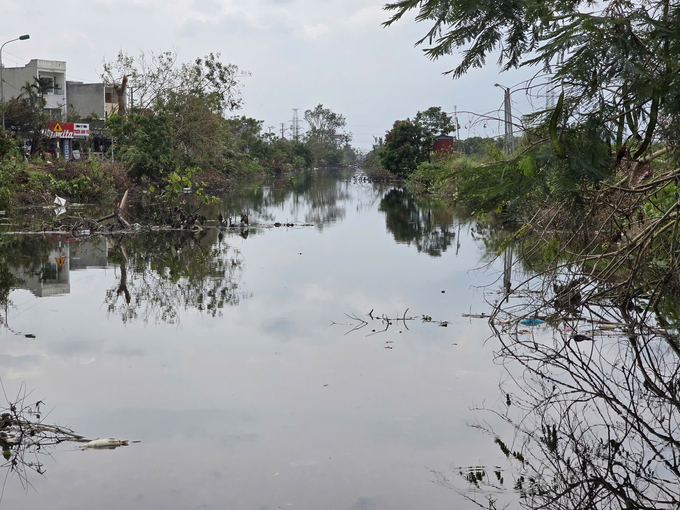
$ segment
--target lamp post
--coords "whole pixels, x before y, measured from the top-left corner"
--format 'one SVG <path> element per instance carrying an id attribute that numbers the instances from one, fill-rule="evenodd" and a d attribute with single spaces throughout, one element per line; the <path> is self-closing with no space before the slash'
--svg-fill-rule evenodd
<path id="1" fill-rule="evenodd" d="M 5 129 L 4 100 L 4 80 L 2 74 L 3 67 L 2 62 L 2 50 L 6 44 L 16 41 L 21 40 L 26 40 L 30 38 L 29 34 L 25 34 L 17 38 L 7 41 L 0 46 L 0 104 L 2 107 L 2 126 L 3 130 Z"/>
<path id="2" fill-rule="evenodd" d="M 505 93 L 504 105 L 505 113 L 505 151 L 508 155 L 514 153 L 514 138 L 512 126 L 513 120 L 511 110 L 511 98 L 510 96 L 511 92 L 509 87 L 506 87 L 496 83 L 494 86 L 504 89 Z"/>

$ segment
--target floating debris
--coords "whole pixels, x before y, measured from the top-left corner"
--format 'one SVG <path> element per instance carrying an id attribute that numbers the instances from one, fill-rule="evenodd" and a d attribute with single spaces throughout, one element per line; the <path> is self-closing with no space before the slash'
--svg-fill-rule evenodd
<path id="1" fill-rule="evenodd" d="M 83 445 L 81 449 L 114 449 L 121 446 L 128 446 L 130 442 L 129 440 L 119 440 L 112 438 L 108 438 L 104 439 L 96 439 L 88 442 Z"/>
<path id="2" fill-rule="evenodd" d="M 537 318 L 533 317 L 535 318 L 526 318 L 520 321 L 520 325 L 521 324 L 525 326 L 533 326 L 541 324 L 545 322 L 544 320 Z"/>

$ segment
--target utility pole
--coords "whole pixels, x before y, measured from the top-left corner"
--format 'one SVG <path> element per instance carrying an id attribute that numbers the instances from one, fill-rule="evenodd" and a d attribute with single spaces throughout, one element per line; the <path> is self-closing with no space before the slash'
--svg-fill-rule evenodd
<path id="1" fill-rule="evenodd" d="M 293 124 L 293 133 L 294 139 L 296 143 L 299 141 L 299 123 L 298 112 L 298 108 L 294 108 L 293 111 L 294 111 Z"/>
<path id="2" fill-rule="evenodd" d="M 457 105 L 454 105 L 454 112 L 455 132 L 455 136 L 456 140 L 460 140 L 459 135 L 460 126 L 458 121 L 457 112 Z"/>
<path id="3" fill-rule="evenodd" d="M 505 152 L 509 155 L 514 153 L 514 147 L 513 122 L 511 108 L 511 99 L 510 95 L 511 93 L 510 88 L 497 84 L 493 85 L 495 86 L 504 89 L 505 93 L 504 103 L 505 117 Z"/>
<path id="4" fill-rule="evenodd" d="M 281 123 L 281 139 L 284 139 L 284 133 L 285 127 L 285 123 Z"/>

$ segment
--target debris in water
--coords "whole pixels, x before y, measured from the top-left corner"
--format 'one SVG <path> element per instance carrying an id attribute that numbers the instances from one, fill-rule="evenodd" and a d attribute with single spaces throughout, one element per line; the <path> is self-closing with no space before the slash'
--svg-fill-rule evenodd
<path id="1" fill-rule="evenodd" d="M 538 325 L 544 323 L 544 321 L 538 318 L 532 317 L 534 318 L 526 318 L 519 322 L 521 324 L 525 326 L 533 326 Z"/>
<path id="2" fill-rule="evenodd" d="M 129 440 L 119 440 L 112 438 L 107 438 L 105 439 L 96 439 L 88 442 L 83 445 L 82 449 L 114 449 L 121 446 L 129 446 Z"/>

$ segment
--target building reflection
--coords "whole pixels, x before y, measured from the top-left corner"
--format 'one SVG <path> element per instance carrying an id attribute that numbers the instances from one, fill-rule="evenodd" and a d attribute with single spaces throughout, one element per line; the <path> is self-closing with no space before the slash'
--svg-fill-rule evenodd
<path id="1" fill-rule="evenodd" d="M 58 235 L 45 238 L 49 248 L 49 255 L 43 257 L 38 264 L 30 266 L 16 266 L 12 268 L 19 282 L 17 287 L 31 291 L 36 297 L 46 297 L 58 295 L 69 294 L 71 290 L 70 279 L 70 272 L 92 268 L 109 268 L 108 257 L 108 241 L 105 237 L 89 241 L 78 241 L 72 235 Z"/>

